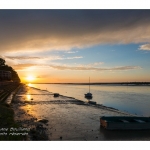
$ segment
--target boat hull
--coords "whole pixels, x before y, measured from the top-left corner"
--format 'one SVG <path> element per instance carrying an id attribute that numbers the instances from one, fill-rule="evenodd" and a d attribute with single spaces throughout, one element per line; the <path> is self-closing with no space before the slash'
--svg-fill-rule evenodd
<path id="1" fill-rule="evenodd" d="M 119 116 L 115 117 L 111 116 L 113 117 L 101 117 L 100 120 L 100 125 L 106 129 L 111 130 L 145 130 L 150 129 L 150 118 L 148 117 L 130 117 L 126 116 L 122 117 Z"/>
<path id="2" fill-rule="evenodd" d="M 85 98 L 92 98 L 92 96 L 89 96 L 85 95 Z"/>
<path id="3" fill-rule="evenodd" d="M 86 95 L 85 93 L 85 98 L 92 98 L 92 94 L 91 93 L 87 93 Z"/>

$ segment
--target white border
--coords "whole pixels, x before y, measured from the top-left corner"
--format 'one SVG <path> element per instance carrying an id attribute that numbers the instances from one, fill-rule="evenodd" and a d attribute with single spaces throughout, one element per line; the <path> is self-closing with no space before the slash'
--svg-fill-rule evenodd
<path id="1" fill-rule="evenodd" d="M 37 149 L 37 148 L 41 150 L 44 148 L 44 149 L 48 149 L 59 150 L 59 149 L 64 150 L 78 150 L 76 149 L 83 150 L 81 149 L 90 150 L 97 150 L 101 149 L 110 150 L 125 150 L 133 148 L 131 149 L 135 150 L 133 149 L 139 150 L 143 149 L 147 147 L 148 149 L 149 145 L 149 141 L 145 142 L 140 142 L 142 141 L 136 142 L 137 141 L 126 142 L 118 141 L 120 142 L 114 141 L 105 142 L 99 141 L 93 141 L 95 142 L 87 141 L 82 142 L 66 141 L 58 141 L 60 142 L 48 141 L 45 142 L 41 141 L 28 142 L 22 141 L 24 142 L 17 141 L 19 142 L 0 142 L 1 148 L 6 149 L 6 150 L 10 148 L 11 150 L 15 149 L 16 150 L 24 150 Z"/>
<path id="2" fill-rule="evenodd" d="M 0 9 L 149 9 L 150 7 L 149 0 L 138 0 L 134 1 L 128 0 L 41 0 L 43 1 L 35 0 L 0 0 Z M 140 150 L 149 146 L 149 142 L 120 142 L 115 141 L 109 142 L 104 142 L 100 141 L 96 142 L 92 142 L 88 141 L 84 142 L 69 142 L 71 141 L 65 142 L 56 142 L 52 141 L 42 142 L 24 142 L 26 141 L 20 142 L 5 142 L 1 141 L 0 144 L 1 146 L 4 150 L 9 148 L 17 150 L 22 149 L 20 150 L 34 149 L 36 148 L 40 149 L 46 148 L 51 149 L 51 148 L 55 150 L 56 149 L 60 148 L 62 150 L 83 149 L 89 150 L 90 149 L 111 149 L 111 150 L 116 149 L 125 150 L 133 148 L 137 150 Z"/>
<path id="3" fill-rule="evenodd" d="M 149 0 L 111 0 L 0 0 L 0 9 L 149 9 L 150 7 Z"/>

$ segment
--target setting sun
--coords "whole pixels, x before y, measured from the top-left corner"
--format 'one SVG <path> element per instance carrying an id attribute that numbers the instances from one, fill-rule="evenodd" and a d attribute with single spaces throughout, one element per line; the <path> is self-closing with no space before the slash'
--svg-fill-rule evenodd
<path id="1" fill-rule="evenodd" d="M 31 76 L 27 76 L 27 78 L 25 78 L 29 81 L 31 81 L 35 80 L 35 77 Z"/>

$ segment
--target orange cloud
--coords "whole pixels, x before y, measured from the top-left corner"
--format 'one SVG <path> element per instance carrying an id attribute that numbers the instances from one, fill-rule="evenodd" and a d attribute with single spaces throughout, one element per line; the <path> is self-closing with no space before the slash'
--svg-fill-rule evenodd
<path id="1" fill-rule="evenodd" d="M 16 65 L 12 65 L 12 67 L 16 70 L 21 70 L 26 69 L 30 67 L 37 66 L 37 64 L 18 64 Z"/>

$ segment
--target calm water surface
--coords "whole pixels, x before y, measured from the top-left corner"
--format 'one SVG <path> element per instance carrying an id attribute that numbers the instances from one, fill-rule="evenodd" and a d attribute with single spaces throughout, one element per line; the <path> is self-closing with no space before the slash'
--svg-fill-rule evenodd
<path id="1" fill-rule="evenodd" d="M 125 112 L 128 112 L 134 114 L 145 116 L 150 116 L 150 86 L 130 86 L 110 85 L 90 85 L 91 92 L 93 95 L 93 96 L 92 100 L 97 102 L 99 104 L 103 104 L 103 105 L 115 108 Z M 30 84 L 30 86 L 46 90 L 46 89 L 51 92 L 60 93 L 60 94 L 76 98 L 77 99 L 83 100 L 87 101 L 86 100 L 83 95 L 89 91 L 89 86 L 87 85 L 77 85 L 57 84 Z"/>

